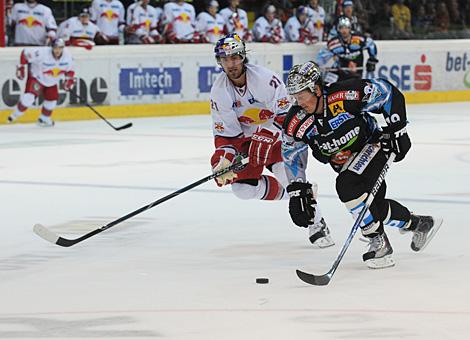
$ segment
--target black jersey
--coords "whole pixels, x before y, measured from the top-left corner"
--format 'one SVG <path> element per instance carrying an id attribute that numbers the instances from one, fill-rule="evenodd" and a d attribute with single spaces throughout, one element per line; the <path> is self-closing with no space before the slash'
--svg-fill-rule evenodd
<path id="1" fill-rule="evenodd" d="M 371 80 L 367 79 L 351 79 L 341 82 L 334 83 L 324 89 L 323 100 L 325 104 L 323 113 L 308 114 L 299 106 L 292 106 L 286 118 L 283 127 L 287 136 L 293 137 L 296 142 L 302 142 L 309 145 L 313 152 L 314 157 L 321 162 L 330 164 L 335 168 L 351 155 L 363 148 L 365 144 L 378 139 L 380 131 L 373 114 L 383 114 L 391 131 L 398 131 L 406 126 L 406 110 L 403 96 L 397 88 L 387 81 L 382 79 Z"/>

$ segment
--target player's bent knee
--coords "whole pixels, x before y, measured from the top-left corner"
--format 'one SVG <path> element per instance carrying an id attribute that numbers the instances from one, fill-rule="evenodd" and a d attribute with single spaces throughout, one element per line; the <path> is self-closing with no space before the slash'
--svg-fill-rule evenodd
<path id="1" fill-rule="evenodd" d="M 362 183 L 360 177 L 348 171 L 343 171 L 336 179 L 336 189 L 338 196 L 343 203 L 350 201 L 360 196 L 364 192 Z"/>
<path id="2" fill-rule="evenodd" d="M 241 183 L 233 183 L 231 186 L 233 192 L 237 198 L 244 200 L 255 199 L 257 195 L 257 186 L 249 185 L 251 184 Z"/>

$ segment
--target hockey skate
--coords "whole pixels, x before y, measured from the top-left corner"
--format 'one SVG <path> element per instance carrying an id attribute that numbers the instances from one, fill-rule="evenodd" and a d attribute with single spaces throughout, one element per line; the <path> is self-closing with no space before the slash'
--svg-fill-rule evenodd
<path id="1" fill-rule="evenodd" d="M 55 124 L 55 122 L 49 117 L 42 115 L 38 118 L 37 124 L 38 126 L 45 127 L 53 127 Z"/>
<path id="2" fill-rule="evenodd" d="M 431 216 L 427 216 L 417 215 L 411 214 L 411 222 L 410 226 L 406 229 L 400 229 L 400 232 L 405 233 L 409 231 L 413 232 L 413 235 L 411 245 L 411 250 L 418 252 L 423 250 L 428 244 L 434 236 L 441 226 L 443 222 L 443 218 L 435 218 Z"/>
<path id="3" fill-rule="evenodd" d="M 326 248 L 334 245 L 334 241 L 333 241 L 326 223 L 323 218 L 318 222 L 309 226 L 309 239 L 312 244 L 321 248 Z"/>
<path id="4" fill-rule="evenodd" d="M 381 234 L 377 234 L 376 236 L 367 237 L 369 240 L 369 248 L 367 252 L 363 254 L 363 260 L 369 268 L 374 269 L 380 269 L 394 266 L 395 263 L 392 257 L 393 250 L 391 245 L 385 232 Z"/>
<path id="5" fill-rule="evenodd" d="M 22 114 L 15 114 L 15 112 L 14 112 L 7 117 L 7 121 L 8 123 L 12 123 L 18 119 Z"/>

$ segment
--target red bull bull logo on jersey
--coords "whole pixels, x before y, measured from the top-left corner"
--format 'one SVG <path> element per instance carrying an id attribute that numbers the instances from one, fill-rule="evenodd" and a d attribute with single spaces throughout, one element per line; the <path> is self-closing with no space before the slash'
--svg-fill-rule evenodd
<path id="1" fill-rule="evenodd" d="M 65 74 L 65 70 L 64 70 L 57 68 L 53 68 L 48 70 L 43 71 L 43 74 L 47 76 L 50 76 L 56 78 L 63 74 Z"/>
<path id="2" fill-rule="evenodd" d="M 107 20 L 111 21 L 118 18 L 119 17 L 118 13 L 116 13 L 112 10 L 105 10 L 107 11 L 103 11 L 100 16 L 103 18 L 107 19 Z"/>
<path id="3" fill-rule="evenodd" d="M 174 21 L 189 22 L 190 22 L 190 16 L 186 13 L 184 12 L 182 13 L 174 19 L 176 20 Z"/>
<path id="4" fill-rule="evenodd" d="M 29 16 L 25 18 L 18 21 L 19 26 L 20 25 L 24 25 L 30 28 L 33 27 L 42 27 L 43 25 L 43 23 L 35 18 L 31 16 Z"/>
<path id="5" fill-rule="evenodd" d="M 274 113 L 268 110 L 264 109 L 249 109 L 244 112 L 243 115 L 238 118 L 238 122 L 249 125 L 258 125 L 262 124 L 266 122 L 274 116 Z"/>

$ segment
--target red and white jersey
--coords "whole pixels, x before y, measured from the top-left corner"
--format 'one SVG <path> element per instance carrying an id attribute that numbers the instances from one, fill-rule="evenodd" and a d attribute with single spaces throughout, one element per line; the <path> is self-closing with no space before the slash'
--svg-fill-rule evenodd
<path id="1" fill-rule="evenodd" d="M 120 25 L 125 23 L 124 16 L 125 11 L 122 3 L 118 0 L 93 0 L 92 4 L 90 8 L 91 20 L 96 23 L 100 30 L 100 32 L 107 36 L 112 37 L 117 37 L 119 33 L 118 29 Z"/>
<path id="2" fill-rule="evenodd" d="M 153 6 L 148 5 L 144 8 L 143 6 L 139 5 L 134 9 L 132 18 L 131 25 L 135 30 L 135 34 L 139 36 L 151 35 L 150 32 L 154 33 L 154 34 L 158 35 L 157 27 L 158 23 L 158 14 L 156 10 Z"/>
<path id="3" fill-rule="evenodd" d="M 58 36 L 66 41 L 70 40 L 72 38 L 77 39 L 81 39 L 94 40 L 95 36 L 99 31 L 99 27 L 91 22 L 84 26 L 78 17 L 73 17 L 63 22 L 59 25 Z"/>
<path id="4" fill-rule="evenodd" d="M 246 66 L 246 85 L 242 88 L 235 87 L 224 72 L 219 74 L 211 89 L 211 114 L 213 122 L 213 133 L 215 137 L 250 137 L 259 127 L 268 129 L 274 132 L 279 132 L 281 129 L 282 121 L 290 106 L 290 102 L 284 84 L 279 76 L 270 70 L 261 66 L 248 64 Z"/>
<path id="5" fill-rule="evenodd" d="M 195 22 L 196 18 L 195 11 L 194 7 L 190 4 L 186 3 L 167 3 L 164 7 L 163 20 L 165 25 L 169 25 L 170 27 L 166 29 L 171 29 L 174 33 L 176 38 L 180 40 L 192 40 L 195 30 Z"/>
<path id="6" fill-rule="evenodd" d="M 215 43 L 223 36 L 224 32 L 224 27 L 225 23 L 223 18 L 220 14 L 216 14 L 216 18 L 206 12 L 202 12 L 197 16 L 196 25 L 196 30 L 205 38 L 207 42 Z"/>
<path id="7" fill-rule="evenodd" d="M 39 81 L 39 83 L 46 87 L 50 87 L 58 84 L 60 80 L 65 77 L 66 73 L 73 71 L 73 60 L 70 53 L 68 52 L 67 48 L 64 48 L 61 58 L 56 60 L 52 53 L 52 47 L 40 47 L 38 48 L 26 48 L 23 53 L 27 61 L 30 65 L 29 71 L 31 75 Z"/>
<path id="8" fill-rule="evenodd" d="M 285 32 L 287 41 L 292 42 L 304 42 L 303 37 L 300 33 L 301 28 L 302 29 L 309 33 L 309 36 L 313 34 L 314 29 L 312 21 L 307 20 L 303 26 L 295 15 L 288 19 L 285 25 Z"/>
<path id="9" fill-rule="evenodd" d="M 131 25 L 133 12 L 138 5 L 140 5 L 140 1 L 136 1 L 128 6 L 126 10 L 126 25 L 129 26 Z"/>
<path id="10" fill-rule="evenodd" d="M 263 15 L 255 21 L 253 29 L 254 40 L 261 42 L 269 41 L 273 36 L 277 36 L 279 41 L 285 41 L 285 34 L 280 20 L 276 18 L 270 23 L 268 21 Z"/>
<path id="11" fill-rule="evenodd" d="M 50 8 L 41 4 L 31 7 L 24 3 L 16 3 L 12 9 L 11 20 L 15 25 L 15 38 L 14 43 L 18 45 L 46 45 L 47 31 L 52 30 L 57 30 L 57 27 L 55 19 Z"/>
<path id="12" fill-rule="evenodd" d="M 248 19 L 247 12 L 239 8 L 234 12 L 229 6 L 219 11 L 219 13 L 223 18 L 225 22 L 225 30 L 227 34 L 233 33 L 237 33 L 242 39 L 245 39 L 245 36 L 248 31 Z"/>
<path id="13" fill-rule="evenodd" d="M 317 37 L 319 41 L 323 41 L 323 35 L 325 20 L 325 12 L 323 8 L 324 7 L 318 6 L 318 10 L 316 10 L 310 7 L 307 7 L 307 13 L 308 17 L 313 24 L 313 30 L 312 34 Z"/>

